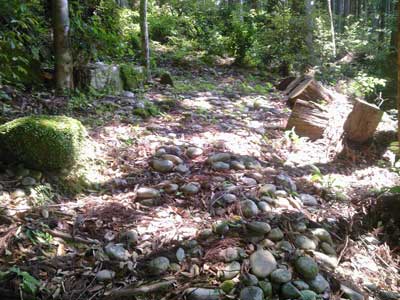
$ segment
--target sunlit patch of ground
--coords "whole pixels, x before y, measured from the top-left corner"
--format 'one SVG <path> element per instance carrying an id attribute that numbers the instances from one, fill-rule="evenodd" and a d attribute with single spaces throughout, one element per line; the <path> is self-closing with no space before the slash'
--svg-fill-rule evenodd
<path id="1" fill-rule="evenodd" d="M 210 226 L 216 220 L 222 218 L 208 205 L 216 194 L 213 189 L 216 179 L 238 183 L 245 173 L 227 174 L 210 171 L 204 164 L 209 154 L 217 152 L 228 152 L 255 157 L 267 167 L 262 172 L 265 181 L 271 181 L 269 172 L 285 172 L 298 182 L 299 192 L 308 192 L 316 195 L 321 202 L 321 206 L 304 210 L 310 219 L 330 226 L 339 246 L 341 263 L 334 273 L 361 285 L 371 282 L 393 290 L 399 285 L 398 270 L 389 248 L 384 244 L 374 244 L 370 238 L 379 235 L 372 232 L 364 237 L 350 238 L 353 218 L 364 208 L 359 205 L 370 191 L 398 184 L 399 176 L 379 164 L 378 160 L 368 161 L 367 157 L 357 161 L 335 159 L 336 143 L 340 130 L 329 132 L 324 139 L 313 142 L 284 131 L 290 112 L 283 97 L 277 92 L 258 91 L 245 86 L 249 83 L 244 77 L 230 74 L 219 74 L 199 83 L 196 78 L 177 83 L 178 89 L 161 87 L 156 87 L 143 95 L 145 99 L 157 102 L 174 100 L 175 105 L 171 110 L 139 122 L 122 122 L 118 115 L 108 114 L 112 118 L 102 126 L 92 128 L 90 135 L 96 146 L 95 158 L 99 161 L 104 183 L 101 188 L 64 201 L 57 206 L 67 220 L 64 228 L 74 227 L 79 216 L 83 218 L 83 225 L 77 227 L 78 233 L 84 237 L 97 238 L 106 242 L 117 242 L 121 232 L 128 229 L 136 229 L 141 237 L 138 248 L 144 258 L 160 251 L 167 246 L 195 236 L 199 229 Z M 205 150 L 203 155 L 189 162 L 192 172 L 186 175 L 162 174 L 153 171 L 149 165 L 157 148 L 166 144 L 195 145 Z M 181 195 L 163 195 L 158 206 L 146 207 L 136 202 L 136 191 L 138 187 L 146 186 L 159 188 L 160 182 L 166 179 L 175 180 L 181 184 L 197 179 L 203 183 L 202 193 L 193 197 L 185 197 Z M 339 102 L 331 120 L 340 128 L 349 107 Z M 321 191 L 330 188 L 348 197 L 330 200 L 320 199 Z M 242 188 L 244 192 L 254 193 L 260 186 Z M 238 212 L 233 208 L 225 213 L 232 215 Z M 318 166 L 320 173 L 317 177 L 313 165 Z M 22 201 L 23 208 L 30 204 Z M 277 210 L 273 213 L 280 214 L 282 210 Z"/>

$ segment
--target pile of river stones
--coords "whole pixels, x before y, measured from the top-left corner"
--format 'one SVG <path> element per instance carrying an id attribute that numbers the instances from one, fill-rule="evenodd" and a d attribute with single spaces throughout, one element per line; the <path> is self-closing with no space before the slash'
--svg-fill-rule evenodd
<path id="1" fill-rule="evenodd" d="M 297 299 L 316 299 L 322 297 L 328 298 L 330 290 L 329 282 L 320 272 L 320 265 L 327 269 L 334 267 L 337 261 L 335 247 L 329 232 L 322 228 L 309 228 L 304 221 L 292 223 L 292 231 L 286 233 L 278 226 L 272 227 L 265 217 L 265 221 L 258 220 L 222 221 L 215 223 L 212 229 L 205 229 L 199 233 L 199 239 L 206 244 L 208 239 L 214 239 L 218 237 L 233 236 L 239 237 L 244 247 L 228 247 L 221 250 L 218 256 L 223 263 L 218 273 L 219 287 L 215 288 L 192 287 L 186 290 L 187 300 L 198 300 L 205 299 L 209 300 L 218 299 L 220 294 L 231 295 L 239 295 L 241 300 L 262 300 L 266 298 Z"/>
<path id="2" fill-rule="evenodd" d="M 233 170 L 252 170 L 253 176 L 242 178 L 240 184 L 257 188 L 257 197 L 247 197 L 241 193 L 235 193 L 235 186 L 224 187 L 224 192 L 216 202 L 222 206 L 237 203 L 239 217 L 217 221 L 211 227 L 200 230 L 195 239 L 184 241 L 170 253 L 147 261 L 144 268 L 147 274 L 161 276 L 169 273 L 186 274 L 190 277 L 207 276 L 206 282 L 214 282 L 213 286 L 202 284 L 185 289 L 184 294 L 187 300 L 217 300 L 224 296 L 231 299 L 252 300 L 275 299 L 298 299 L 311 300 L 323 298 L 328 299 L 331 291 L 330 284 L 321 271 L 334 269 L 337 265 L 336 247 L 330 234 L 327 230 L 309 221 L 300 213 L 287 224 L 282 222 L 282 214 L 273 214 L 275 207 L 289 207 L 291 201 L 298 201 L 297 205 L 310 206 L 318 206 L 318 201 L 310 194 L 296 194 L 297 188 L 293 180 L 285 174 L 276 175 L 275 184 L 263 182 L 257 172 L 262 166 L 255 158 L 224 153 L 211 153 L 205 161 L 206 167 L 217 172 Z M 181 146 L 165 146 L 158 149 L 150 163 L 153 170 L 162 173 L 176 172 L 182 174 L 190 173 L 188 160 L 203 157 L 203 149 L 194 146 L 187 145 Z M 188 196 L 194 196 L 203 189 L 199 182 L 191 182 L 179 185 L 170 181 L 166 181 L 161 184 L 162 190 L 149 187 L 142 187 L 137 190 L 137 200 L 144 204 L 155 203 L 148 201 L 159 198 L 164 193 L 174 194 L 178 192 Z M 105 251 L 111 259 L 126 260 L 131 256 L 121 243 L 117 245 L 111 244 L 106 247 Z M 234 238 L 240 246 L 221 247 L 217 255 L 209 261 L 205 254 L 212 244 L 230 238 Z M 128 246 L 137 243 L 140 237 L 134 230 L 122 235 Z M 104 270 L 97 273 L 97 278 L 100 282 L 115 275 L 112 271 Z M 362 296 L 350 290 L 353 294 L 348 298 L 358 300 Z M 208 267 L 210 263 L 218 269 Z"/>
<path id="3" fill-rule="evenodd" d="M 275 175 L 275 184 L 268 183 L 264 183 L 264 175 L 257 171 L 262 170 L 263 166 L 256 158 L 245 155 L 238 155 L 226 152 L 212 153 L 204 160 L 199 162 L 203 163 L 207 169 L 221 175 L 213 177 L 212 181 L 225 183 L 220 189 L 222 194 L 212 203 L 223 208 L 240 200 L 237 195 L 242 188 L 258 189 L 256 195 L 250 193 L 246 195 L 246 199 L 240 202 L 241 209 L 240 213 L 246 217 L 254 217 L 259 213 L 272 211 L 275 207 L 286 208 L 290 208 L 304 206 L 318 206 L 318 200 L 313 196 L 308 194 L 296 193 L 297 189 L 296 185 L 290 177 L 284 174 Z M 199 157 L 203 156 L 203 150 L 199 147 L 185 144 L 180 146 L 172 145 L 163 146 L 157 149 L 154 156 L 149 163 L 152 170 L 163 174 L 177 173 L 182 176 L 189 175 L 191 171 L 192 160 L 199 161 Z M 162 193 L 173 194 L 180 193 L 186 196 L 193 196 L 199 193 L 202 187 L 200 182 L 187 182 L 181 185 L 170 180 L 166 180 L 159 183 L 158 188 L 146 187 L 140 187 L 137 191 L 137 201 L 148 206 L 158 204 Z M 230 183 L 226 184 L 226 178 L 222 175 L 231 173 L 238 172 L 242 174 L 237 184 Z"/>
<path id="4" fill-rule="evenodd" d="M 215 282 L 214 287 L 205 284 L 188 288 L 184 291 L 187 300 L 219 300 L 223 295 L 229 298 L 238 297 L 243 300 L 284 299 L 302 299 L 311 300 L 324 298 L 328 300 L 330 293 L 330 285 L 327 279 L 320 271 L 334 268 L 337 263 L 335 245 L 329 232 L 323 228 L 315 228 L 313 224 L 308 224 L 307 219 L 295 218 L 290 224 L 291 231 L 280 227 L 281 221 L 281 215 L 273 218 L 261 217 L 254 219 L 240 218 L 218 221 L 208 228 L 200 230 L 195 239 L 184 241 L 163 256 L 159 256 L 147 261 L 142 268 L 146 275 L 161 277 L 170 273 L 178 274 L 188 274 L 189 278 L 206 276 L 202 282 Z M 105 248 L 105 252 L 111 260 L 122 261 L 127 261 L 133 256 L 126 248 L 134 248 L 140 239 L 136 231 L 130 230 L 122 235 L 120 244 L 108 244 Z M 238 246 L 230 246 L 218 248 L 217 254 L 209 259 L 206 254 L 215 243 L 220 243 L 229 238 L 235 238 L 238 242 Z M 102 270 L 96 274 L 97 281 L 103 282 L 111 280 L 116 274 L 111 270 Z M 355 293 L 358 297 L 348 297 L 355 300 L 361 299 L 359 294 Z"/>

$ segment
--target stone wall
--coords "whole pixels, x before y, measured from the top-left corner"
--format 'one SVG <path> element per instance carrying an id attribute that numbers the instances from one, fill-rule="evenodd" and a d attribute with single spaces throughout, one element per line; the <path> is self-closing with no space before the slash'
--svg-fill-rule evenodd
<path id="1" fill-rule="evenodd" d="M 102 62 L 97 62 L 95 63 L 91 63 L 77 70 L 75 76 L 76 86 L 81 89 L 87 90 L 88 89 L 93 89 L 99 91 L 103 91 L 105 90 L 115 92 L 120 92 L 124 90 L 133 90 L 142 86 L 145 77 L 143 68 L 133 64 L 123 64 L 119 65 L 113 64 L 106 64 Z"/>

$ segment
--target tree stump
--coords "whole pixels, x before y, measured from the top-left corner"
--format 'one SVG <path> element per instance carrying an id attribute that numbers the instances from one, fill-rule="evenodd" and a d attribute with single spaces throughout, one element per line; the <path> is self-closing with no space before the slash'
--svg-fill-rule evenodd
<path id="1" fill-rule="evenodd" d="M 295 131 L 299 136 L 308 137 L 313 140 L 318 139 L 323 137 L 323 134 L 328 124 L 328 118 L 326 110 L 319 105 L 315 103 L 305 101 L 298 99 L 295 103 L 293 108 L 292 113 L 288 121 L 286 129 L 291 130 L 293 127 Z"/>
<path id="2" fill-rule="evenodd" d="M 306 101 L 311 101 L 315 102 L 320 101 L 331 102 L 332 98 L 328 91 L 311 76 L 305 75 L 294 80 L 290 83 L 284 93 L 288 96 L 288 101 L 290 106 L 293 106 L 297 99 L 300 99 Z"/>
<path id="3" fill-rule="evenodd" d="M 371 140 L 383 116 L 383 112 L 376 106 L 367 102 L 360 100 L 356 100 L 356 101 L 351 112 L 347 118 L 344 124 L 345 138 L 350 141 L 360 144 L 363 144 Z"/>

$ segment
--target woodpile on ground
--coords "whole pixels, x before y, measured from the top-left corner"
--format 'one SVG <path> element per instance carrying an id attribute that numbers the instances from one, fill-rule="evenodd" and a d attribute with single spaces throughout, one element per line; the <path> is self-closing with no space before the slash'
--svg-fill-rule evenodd
<path id="1" fill-rule="evenodd" d="M 287 103 L 292 109 L 286 128 L 288 130 L 293 130 L 300 136 L 307 137 L 313 140 L 324 138 L 324 133 L 326 133 L 328 127 L 335 127 L 328 130 L 344 131 L 340 138 L 344 140 L 344 145 L 364 145 L 371 141 L 384 113 L 377 106 L 361 100 L 355 100 L 352 110 L 339 120 L 335 115 L 335 110 L 340 100 L 335 98 L 334 93 L 323 87 L 313 76 L 307 75 L 296 77 L 291 77 L 285 78 L 279 83 L 278 87 L 287 98 Z"/>
<path id="2" fill-rule="evenodd" d="M 278 87 L 287 96 L 289 105 L 292 109 L 292 113 L 288 121 L 286 129 L 293 129 L 299 136 L 308 137 L 313 140 L 322 138 L 325 130 L 328 125 L 329 117 L 327 110 L 323 106 L 324 104 L 331 103 L 333 99 L 330 92 L 326 89 L 311 76 L 305 75 L 297 78 L 291 77 L 282 80 Z"/>
<path id="3" fill-rule="evenodd" d="M 291 107 L 295 104 L 296 100 L 300 99 L 306 101 L 321 103 L 330 103 L 333 99 L 328 90 L 326 89 L 311 76 L 307 75 L 304 75 L 293 80 L 287 87 L 284 93 L 288 98 L 288 102 Z"/>
<path id="4" fill-rule="evenodd" d="M 290 117 L 287 124 L 287 129 L 295 128 L 296 133 L 301 136 L 306 136 L 313 140 L 318 139 L 323 137 L 323 134 L 328 124 L 329 118 L 326 110 L 321 106 L 315 103 L 311 102 L 304 101 L 299 99 L 295 103 Z"/>

